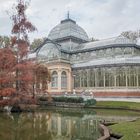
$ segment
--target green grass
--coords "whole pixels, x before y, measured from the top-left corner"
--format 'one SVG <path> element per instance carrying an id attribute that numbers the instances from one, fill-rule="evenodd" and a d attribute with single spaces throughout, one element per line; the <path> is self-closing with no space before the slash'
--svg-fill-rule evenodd
<path id="1" fill-rule="evenodd" d="M 140 119 L 134 122 L 124 122 L 110 126 L 111 129 L 114 133 L 123 134 L 123 138 L 122 136 L 121 140 L 140 140 Z"/>
<path id="2" fill-rule="evenodd" d="M 117 124 L 110 126 L 110 127 L 114 133 L 122 134 L 124 136 L 120 139 L 123 140 L 140 140 L 140 119 L 134 122 L 121 122 L 118 124 Z M 110 108 L 108 107 L 117 108 L 134 109 L 140 110 L 140 103 L 129 102 L 115 101 L 98 101 L 96 105 L 97 107 L 101 107 Z M 127 115 L 128 116 L 135 115 L 133 116 L 137 115 L 135 116 L 140 116 L 140 112 L 134 112 L 118 110 L 114 110 L 114 115 L 118 116 L 117 115 L 117 114 L 123 116 Z M 107 110 L 103 111 L 105 110 L 101 111 L 103 110 L 99 111 L 100 114 L 109 114 L 112 112 L 109 110 Z"/>
<path id="3" fill-rule="evenodd" d="M 121 108 L 132 109 L 136 109 L 140 110 L 140 103 L 130 102 L 115 101 L 114 101 L 98 101 L 96 104 L 97 107 L 109 107 L 118 108 L 116 107 Z"/>
<path id="4" fill-rule="evenodd" d="M 106 109 L 94 109 L 95 112 L 96 110 L 96 114 L 99 115 L 108 117 L 109 116 L 114 116 L 115 119 L 115 116 L 122 116 L 123 117 L 128 116 L 131 117 L 129 116 L 135 117 L 139 117 L 140 116 L 140 112 L 136 111 L 129 111 L 127 110 L 123 111 L 125 110 L 120 110 Z"/>

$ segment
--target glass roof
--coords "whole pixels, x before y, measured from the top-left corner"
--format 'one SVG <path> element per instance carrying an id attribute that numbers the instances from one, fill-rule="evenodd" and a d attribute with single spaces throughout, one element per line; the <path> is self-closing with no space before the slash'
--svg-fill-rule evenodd
<path id="1" fill-rule="evenodd" d="M 84 67 L 95 66 L 110 65 L 116 64 L 114 65 L 121 64 L 126 64 L 124 65 L 129 64 L 140 64 L 140 57 L 138 56 L 130 58 L 117 58 L 111 59 L 113 58 L 109 59 L 111 58 L 105 58 L 97 60 L 92 60 L 87 62 L 83 62 L 75 64 L 72 65 L 73 68 L 79 68 Z"/>
<path id="2" fill-rule="evenodd" d="M 79 45 L 79 49 L 77 50 L 82 50 L 94 48 L 99 48 L 104 46 L 113 45 L 117 45 L 132 44 L 136 44 L 136 41 L 135 40 L 131 40 L 127 38 L 122 36 L 120 36 L 116 37 L 107 39 L 104 39 L 97 41 L 85 43 Z"/>
<path id="3" fill-rule="evenodd" d="M 73 37 L 77 37 L 75 38 L 81 39 L 87 41 L 89 40 L 88 37 L 87 33 L 79 26 L 76 24 L 76 22 L 70 19 L 66 19 L 66 20 L 61 21 L 61 23 L 54 27 L 50 32 L 48 36 L 49 39 L 54 40 L 66 37 L 72 36 Z"/>
<path id="4" fill-rule="evenodd" d="M 122 45 L 125 44 L 133 44 L 137 43 L 133 40 L 127 39 L 128 38 L 121 36 L 116 37 L 107 39 L 105 39 L 101 40 L 88 43 L 85 43 L 85 45 L 83 49 L 88 49 L 94 47 L 100 47 L 109 45 L 122 44 Z"/>

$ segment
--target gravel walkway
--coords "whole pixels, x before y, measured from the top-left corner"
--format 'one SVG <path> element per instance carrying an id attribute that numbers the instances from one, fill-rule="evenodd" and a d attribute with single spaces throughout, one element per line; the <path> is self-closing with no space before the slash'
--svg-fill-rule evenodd
<path id="1" fill-rule="evenodd" d="M 139 102 L 140 104 L 140 98 L 94 98 L 98 101 L 121 101 L 134 102 Z"/>

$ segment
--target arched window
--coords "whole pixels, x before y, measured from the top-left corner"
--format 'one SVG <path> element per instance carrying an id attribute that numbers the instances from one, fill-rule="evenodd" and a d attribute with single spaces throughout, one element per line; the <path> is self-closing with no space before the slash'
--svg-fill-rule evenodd
<path id="1" fill-rule="evenodd" d="M 61 87 L 63 88 L 67 88 L 67 75 L 65 71 L 63 71 L 61 75 Z"/>
<path id="2" fill-rule="evenodd" d="M 53 88 L 57 88 L 58 86 L 58 75 L 56 71 L 54 71 L 51 76 L 51 87 Z"/>

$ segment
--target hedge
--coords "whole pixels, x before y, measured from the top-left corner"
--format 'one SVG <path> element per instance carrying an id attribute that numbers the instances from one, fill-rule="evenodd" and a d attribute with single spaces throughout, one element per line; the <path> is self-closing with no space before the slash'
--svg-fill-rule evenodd
<path id="1" fill-rule="evenodd" d="M 89 99 L 83 103 L 85 103 L 85 106 L 89 106 L 94 105 L 96 104 L 96 100 L 94 99 Z"/>
<path id="2" fill-rule="evenodd" d="M 87 101 L 83 101 L 85 100 L 81 97 L 67 97 L 61 96 L 59 97 L 52 97 L 52 101 L 57 102 L 73 103 L 85 103 L 85 106 L 95 105 L 96 104 L 96 100 L 94 99 L 88 99 Z M 40 96 L 39 101 L 48 101 L 48 98 L 46 97 L 41 97 Z"/>
<path id="3" fill-rule="evenodd" d="M 71 103 L 83 103 L 84 101 L 85 100 L 81 97 L 65 97 L 61 96 L 63 97 L 54 97 L 52 98 L 54 102 L 65 102 L 68 103 L 66 102 Z"/>

